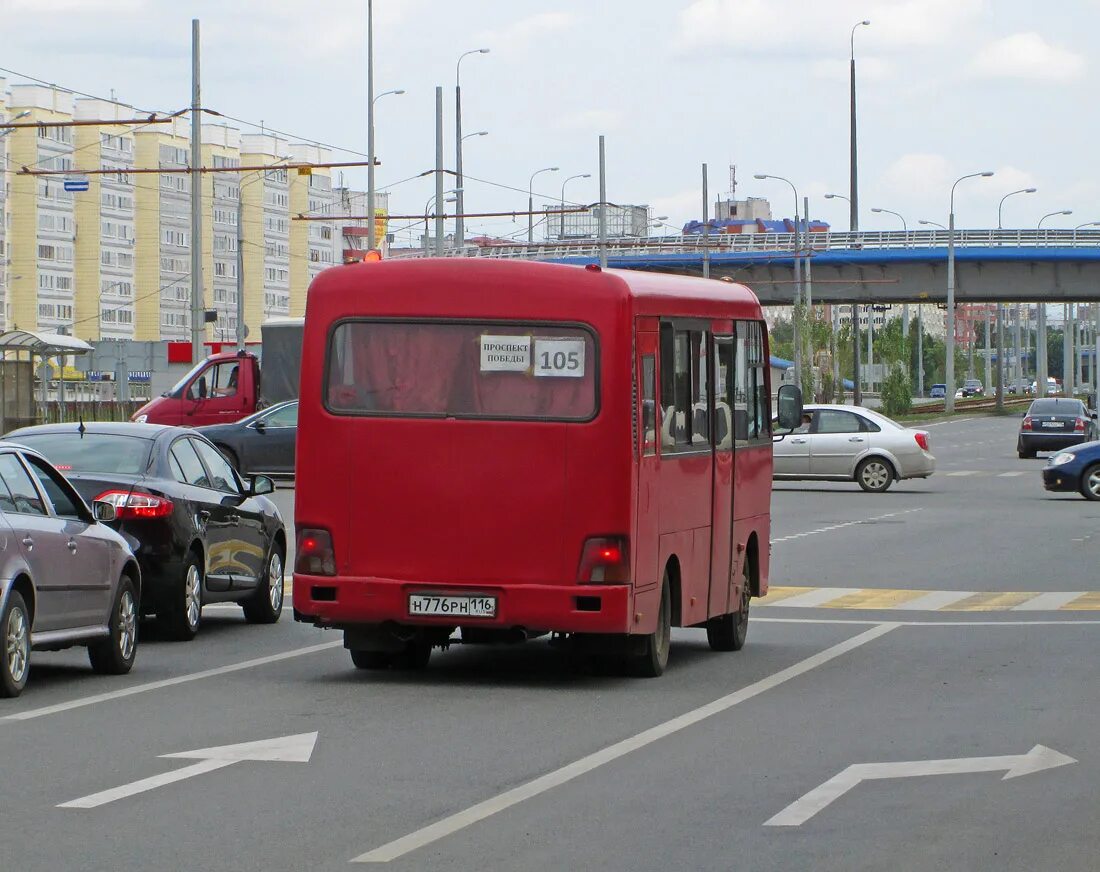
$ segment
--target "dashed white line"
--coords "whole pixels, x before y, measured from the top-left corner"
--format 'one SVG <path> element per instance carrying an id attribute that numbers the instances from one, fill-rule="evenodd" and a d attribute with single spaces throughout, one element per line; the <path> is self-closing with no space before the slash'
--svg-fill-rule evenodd
<path id="1" fill-rule="evenodd" d="M 532 798 L 735 706 L 816 668 L 893 630 L 897 625 L 893 623 L 882 623 L 748 686 L 600 750 L 530 781 L 356 857 L 350 862 L 357 863 L 384 863 L 397 859 Z"/>
<path id="2" fill-rule="evenodd" d="M 923 507 L 888 513 L 870 518 L 843 522 L 808 531 L 771 539 L 773 544 L 801 538 L 848 527 L 861 525 L 915 512 L 922 511 Z"/>

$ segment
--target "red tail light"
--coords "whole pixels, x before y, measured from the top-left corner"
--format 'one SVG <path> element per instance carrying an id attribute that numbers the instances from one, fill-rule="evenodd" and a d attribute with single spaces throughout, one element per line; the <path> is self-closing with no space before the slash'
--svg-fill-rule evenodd
<path id="1" fill-rule="evenodd" d="M 297 535 L 296 550 L 295 572 L 312 575 L 327 576 L 336 576 L 336 564 L 331 534 L 327 530 L 306 528 L 299 531 Z"/>
<path id="2" fill-rule="evenodd" d="M 1032 430 L 1032 418 L 1029 416 L 1025 416 L 1021 425 L 1021 429 L 1026 430 Z"/>
<path id="3" fill-rule="evenodd" d="M 925 432 L 916 432 L 914 435 L 916 442 L 921 449 L 927 451 L 929 450 L 929 443 L 928 434 Z"/>
<path id="4" fill-rule="evenodd" d="M 629 558 L 627 540 L 623 537 L 593 537 L 585 541 L 578 570 L 578 581 L 599 583 L 614 582 L 625 582 L 629 580 Z"/>
<path id="5" fill-rule="evenodd" d="M 1074 428 L 1076 432 L 1085 432 L 1085 420 L 1081 418 L 1077 418 L 1075 424 Z"/>
<path id="6" fill-rule="evenodd" d="M 115 490 L 111 490 L 103 493 L 96 497 L 93 501 L 110 503 L 115 507 L 117 520 L 153 519 L 165 517 L 171 514 L 173 510 L 173 503 L 166 498 L 145 493 Z"/>

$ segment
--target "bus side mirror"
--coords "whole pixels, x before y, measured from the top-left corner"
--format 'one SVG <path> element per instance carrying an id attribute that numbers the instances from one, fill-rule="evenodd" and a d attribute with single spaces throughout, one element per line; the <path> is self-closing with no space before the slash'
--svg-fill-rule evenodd
<path id="1" fill-rule="evenodd" d="M 779 387 L 777 395 L 778 429 L 789 431 L 793 430 L 801 425 L 803 410 L 802 392 L 798 386 L 791 384 L 784 384 Z"/>

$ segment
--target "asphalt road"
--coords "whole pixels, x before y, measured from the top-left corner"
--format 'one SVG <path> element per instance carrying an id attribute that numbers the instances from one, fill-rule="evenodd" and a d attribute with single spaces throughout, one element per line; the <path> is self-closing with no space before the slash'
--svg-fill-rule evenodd
<path id="1" fill-rule="evenodd" d="M 652 681 L 570 672 L 558 652 L 539 642 L 508 649 L 451 648 L 421 674 L 357 673 L 336 636 L 284 620 L 272 627 L 247 626 L 234 606 L 210 608 L 198 640 L 182 644 L 157 640 L 155 622 L 146 625 L 135 671 L 122 679 L 92 676 L 82 650 L 36 655 L 25 695 L 0 704 L 0 870 L 118 869 L 347 870 L 356 857 L 399 870 L 685 869 L 834 870 L 1095 870 L 1099 868 L 1100 617 L 1087 596 L 1063 608 L 1020 610 L 1021 594 L 1097 591 L 1097 508 L 1079 498 L 1045 495 L 1037 478 L 1042 462 L 1015 459 L 1014 420 L 976 419 L 931 427 L 941 472 L 926 482 L 901 483 L 884 495 L 865 495 L 854 485 L 779 485 L 774 499 L 774 596 L 755 605 L 749 643 L 739 654 L 710 653 L 702 631 L 675 631 L 669 671 Z M 180 752 L 302 734 L 297 751 L 309 762 L 214 760 L 163 757 Z M 135 781 L 149 789 L 133 796 L 94 796 Z M 853 778 L 827 795 L 815 789 L 844 772 Z M 773 819 L 808 814 L 798 825 L 769 825 Z M 292 491 L 276 494 L 288 515 Z M 851 770 L 855 764 L 914 764 Z M 930 600 L 928 592 L 964 595 Z"/>

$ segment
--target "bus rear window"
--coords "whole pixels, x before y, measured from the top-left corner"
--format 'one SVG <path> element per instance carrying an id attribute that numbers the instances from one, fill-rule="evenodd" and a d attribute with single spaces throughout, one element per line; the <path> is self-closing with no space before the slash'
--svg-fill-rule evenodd
<path id="1" fill-rule="evenodd" d="M 597 412 L 598 351 L 592 330 L 581 326 L 421 321 L 348 321 L 340 323 L 330 335 L 325 393 L 326 407 L 336 414 L 577 421 L 591 420 Z"/>

